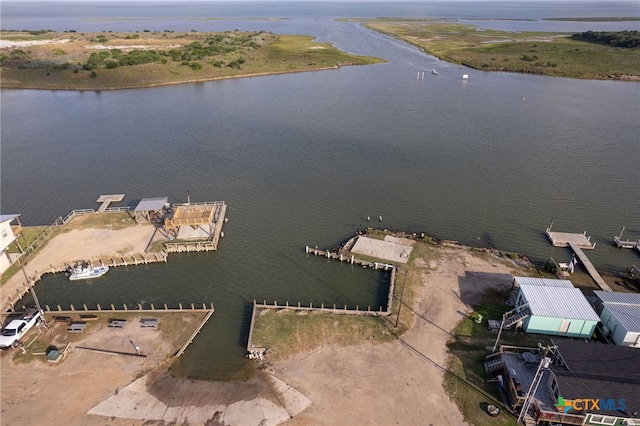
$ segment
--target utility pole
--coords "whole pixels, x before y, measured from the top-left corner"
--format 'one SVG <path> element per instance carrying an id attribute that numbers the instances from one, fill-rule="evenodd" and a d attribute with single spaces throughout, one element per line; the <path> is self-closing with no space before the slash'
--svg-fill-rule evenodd
<path id="1" fill-rule="evenodd" d="M 531 384 L 527 393 L 521 410 L 518 418 L 516 423 L 521 423 L 526 415 L 530 407 L 532 401 L 535 397 L 535 394 L 543 376 L 545 371 L 546 371 L 551 363 L 551 359 L 547 357 L 547 355 L 551 347 L 547 346 L 544 351 L 542 359 L 535 374 Z"/>
<path id="2" fill-rule="evenodd" d="M 522 304 L 511 310 L 504 313 L 503 316 L 498 334 L 492 350 L 492 354 L 496 352 L 499 341 L 504 325 L 506 318 L 512 313 L 528 305 L 528 301 L 527 303 Z"/>
<path id="3" fill-rule="evenodd" d="M 37 309 L 40 313 L 41 315 L 45 315 L 42 309 L 34 289 L 34 287 L 30 281 L 30 280 L 25 270 L 25 265 L 22 265 L 22 271 L 27 281 L 27 286 L 29 287 L 30 293 L 33 299 Z"/>
<path id="4" fill-rule="evenodd" d="M 404 289 L 406 285 L 406 280 L 408 273 L 408 268 L 405 272 L 403 282 L 403 286 L 401 290 L 398 312 L 395 325 L 394 326 L 396 329 L 398 326 L 400 313 L 403 301 L 403 297 Z"/>

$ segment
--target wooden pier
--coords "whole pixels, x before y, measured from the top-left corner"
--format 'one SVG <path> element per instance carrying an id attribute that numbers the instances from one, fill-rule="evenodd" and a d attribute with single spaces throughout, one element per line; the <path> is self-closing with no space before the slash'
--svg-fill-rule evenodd
<path id="1" fill-rule="evenodd" d="M 570 247 L 587 271 L 592 278 L 600 288 L 601 290 L 606 291 L 612 291 L 612 290 L 600 275 L 597 271 L 594 266 L 583 251 L 581 247 L 573 243 L 570 243 Z"/>
<path id="2" fill-rule="evenodd" d="M 595 243 L 591 243 L 590 238 L 586 236 L 586 230 L 583 234 L 575 233 L 552 232 L 550 227 L 546 229 L 545 234 L 554 246 L 559 247 L 570 247 L 578 259 L 601 290 L 606 291 L 613 291 L 600 275 L 594 266 L 583 251 L 583 249 L 595 249 Z"/>
<path id="3" fill-rule="evenodd" d="M 109 206 L 111 202 L 120 202 L 126 196 L 123 194 L 114 194 L 110 195 L 100 195 L 100 197 L 96 200 L 98 203 L 102 203 L 98 210 L 99 213 L 105 212 Z"/>
<path id="4" fill-rule="evenodd" d="M 635 241 L 629 240 L 623 240 L 619 237 L 617 236 L 615 237 L 614 238 L 614 242 L 618 248 L 630 249 L 634 249 L 634 248 L 640 251 L 640 240 Z"/>
<path id="5" fill-rule="evenodd" d="M 577 247 L 584 249 L 595 249 L 595 243 L 591 243 L 590 238 L 586 236 L 586 230 L 583 234 L 575 233 L 553 232 L 547 227 L 545 234 L 554 246 L 559 247 L 568 247 L 572 244 Z"/>

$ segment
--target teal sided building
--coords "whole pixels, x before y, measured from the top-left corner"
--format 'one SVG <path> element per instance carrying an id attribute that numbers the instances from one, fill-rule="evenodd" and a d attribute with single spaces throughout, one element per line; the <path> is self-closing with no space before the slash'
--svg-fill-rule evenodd
<path id="1" fill-rule="evenodd" d="M 514 277 L 514 285 L 520 289 L 516 301 L 516 306 L 528 311 L 529 315 L 523 320 L 522 326 L 525 332 L 550 335 L 581 338 L 591 338 L 596 326 L 600 319 L 580 290 L 574 287 L 569 280 L 546 279 L 522 277 Z"/>

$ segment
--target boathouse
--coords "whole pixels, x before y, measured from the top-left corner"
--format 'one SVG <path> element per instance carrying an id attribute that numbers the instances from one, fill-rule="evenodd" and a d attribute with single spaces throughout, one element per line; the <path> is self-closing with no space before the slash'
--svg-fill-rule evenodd
<path id="1" fill-rule="evenodd" d="M 11 265 L 19 255 L 12 259 L 12 257 L 9 253 L 9 247 L 14 241 L 21 252 L 22 249 L 17 242 L 17 236 L 22 233 L 22 226 L 19 219 L 20 214 L 8 214 L 6 215 L 0 215 L 0 274 L 5 272 Z"/>
<path id="2" fill-rule="evenodd" d="M 541 334 L 583 338 L 591 338 L 596 326 L 600 319 L 580 290 L 574 287 L 569 280 L 520 277 L 514 277 L 514 287 L 518 289 L 515 307 L 528 314 L 523 320 L 522 326 L 525 332 Z"/>
<path id="3" fill-rule="evenodd" d="M 640 348 L 640 294 L 635 293 L 608 292 L 597 290 L 594 292 L 598 299 L 595 304 L 596 310 L 599 313 L 604 334 L 612 340 L 616 345 Z"/>

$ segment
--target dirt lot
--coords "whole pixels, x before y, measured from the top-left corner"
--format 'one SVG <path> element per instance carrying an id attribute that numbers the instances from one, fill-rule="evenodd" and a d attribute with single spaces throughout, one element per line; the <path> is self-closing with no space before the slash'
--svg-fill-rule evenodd
<path id="1" fill-rule="evenodd" d="M 46 246 L 31 259 L 25 267 L 26 274 L 30 277 L 34 277 L 37 271 L 41 274 L 50 271 L 51 266 L 58 267 L 78 261 L 83 261 L 101 258 L 116 258 L 143 254 L 154 233 L 155 229 L 151 224 L 145 223 L 120 229 L 113 229 L 115 226 L 96 228 L 88 228 L 80 229 L 82 218 L 78 218 L 70 222 L 68 231 L 62 233 L 47 242 Z M 15 298 L 16 290 L 23 288 L 26 281 L 23 273 L 19 272 L 0 287 L 0 309 L 5 312 L 8 307 L 7 297 Z M 156 237 L 161 236 L 157 232 Z"/>
<path id="2" fill-rule="evenodd" d="M 288 423 L 292 425 L 328 425 L 342 424 L 463 425 L 464 420 L 455 403 L 450 400 L 443 388 L 443 371 L 446 361 L 446 344 L 456 323 L 469 311 L 468 304 L 477 303 L 484 289 L 511 286 L 511 273 L 515 270 L 497 259 L 475 255 L 469 250 L 443 248 L 439 259 L 423 265 L 422 282 L 413 311 L 415 323 L 412 329 L 399 340 L 379 345 L 371 343 L 353 347 L 340 347 L 326 345 L 315 351 L 300 353 L 274 365 L 275 374 L 310 398 L 314 402 L 308 409 Z"/>
<path id="3" fill-rule="evenodd" d="M 416 260 L 421 276 L 414 303 L 403 310 L 403 315 L 414 315 L 415 321 L 411 330 L 400 339 L 384 344 L 367 343 L 353 347 L 342 347 L 328 343 L 316 350 L 298 353 L 273 365 L 273 374 L 308 397 L 313 402 L 306 410 L 285 422 L 292 425 L 377 424 L 425 425 L 465 424 L 456 404 L 449 399 L 442 386 L 446 355 L 446 342 L 456 324 L 486 288 L 509 286 L 516 267 L 490 255 L 456 247 L 440 247 L 436 258 Z M 118 396 L 126 386 L 161 363 L 175 348 L 175 342 L 164 341 L 160 333 L 138 327 L 132 322 L 126 330 L 108 330 L 104 324 L 96 324 L 81 345 L 135 352 L 131 341 L 150 357 L 145 358 L 109 355 L 77 348 L 80 342 L 73 343 L 71 352 L 63 362 L 56 364 L 35 360 L 28 364 L 15 364 L 12 359 L 15 349 L 1 354 L 1 404 L 0 423 L 5 424 L 128 425 L 169 424 L 163 420 L 123 419 L 86 414 L 92 407 L 110 397 Z M 162 403 L 169 407 L 171 400 L 180 399 L 186 408 L 191 401 L 197 401 L 198 417 L 180 416 L 181 406 L 174 407 L 174 420 L 182 424 L 204 424 L 203 419 L 221 420 L 217 415 L 220 406 L 200 398 L 208 385 L 210 398 L 233 400 L 237 415 L 226 424 L 254 424 L 255 418 L 240 415 L 251 401 L 258 405 L 278 400 L 261 383 L 253 384 L 250 390 L 240 384 L 230 390 L 216 383 L 175 381 L 170 385 L 163 384 L 167 377 L 158 374 L 149 376 L 146 385 L 150 400 L 147 405 Z M 32 264 L 49 263 L 73 254 L 73 247 L 82 247 L 83 255 L 106 255 L 109 250 L 115 253 L 133 253 L 148 243 L 152 233 L 142 227 L 139 231 L 116 231 L 112 246 L 107 246 L 108 236 L 103 234 L 99 240 L 94 236 L 105 229 L 89 229 L 69 232 L 56 237 Z M 160 394 L 152 389 L 156 377 L 163 379 L 157 382 L 169 390 Z"/>
<path id="4" fill-rule="evenodd" d="M 194 329 L 205 314 L 182 314 L 164 313 L 155 316 L 161 320 L 159 329 L 139 327 L 140 316 L 127 315 L 127 323 L 123 329 L 109 328 L 105 313 L 100 319 L 87 322 L 87 327 L 82 333 L 72 334 L 67 332 L 67 323 L 53 321 L 51 316 L 47 317 L 50 325 L 32 346 L 44 352 L 48 346 L 54 346 L 62 350 L 71 342 L 70 350 L 65 358 L 56 363 L 48 362 L 45 355 L 33 355 L 30 362 L 25 362 L 27 357 L 20 354 L 20 348 L 3 351 L 0 355 L 2 379 L 0 384 L 1 396 L 0 424 L 7 425 L 102 425 L 108 420 L 103 417 L 85 415 L 87 411 L 107 397 L 118 392 L 136 378 L 156 368 L 160 368 L 185 340 L 184 334 L 174 333 L 175 339 L 170 339 L 161 331 L 164 322 L 173 329 Z M 136 354 L 136 347 L 145 357 L 118 355 L 83 349 L 82 347 Z M 111 424 L 131 425 L 131 421 L 107 421 Z M 35 335 L 34 331 L 23 340 L 28 344 Z"/>

